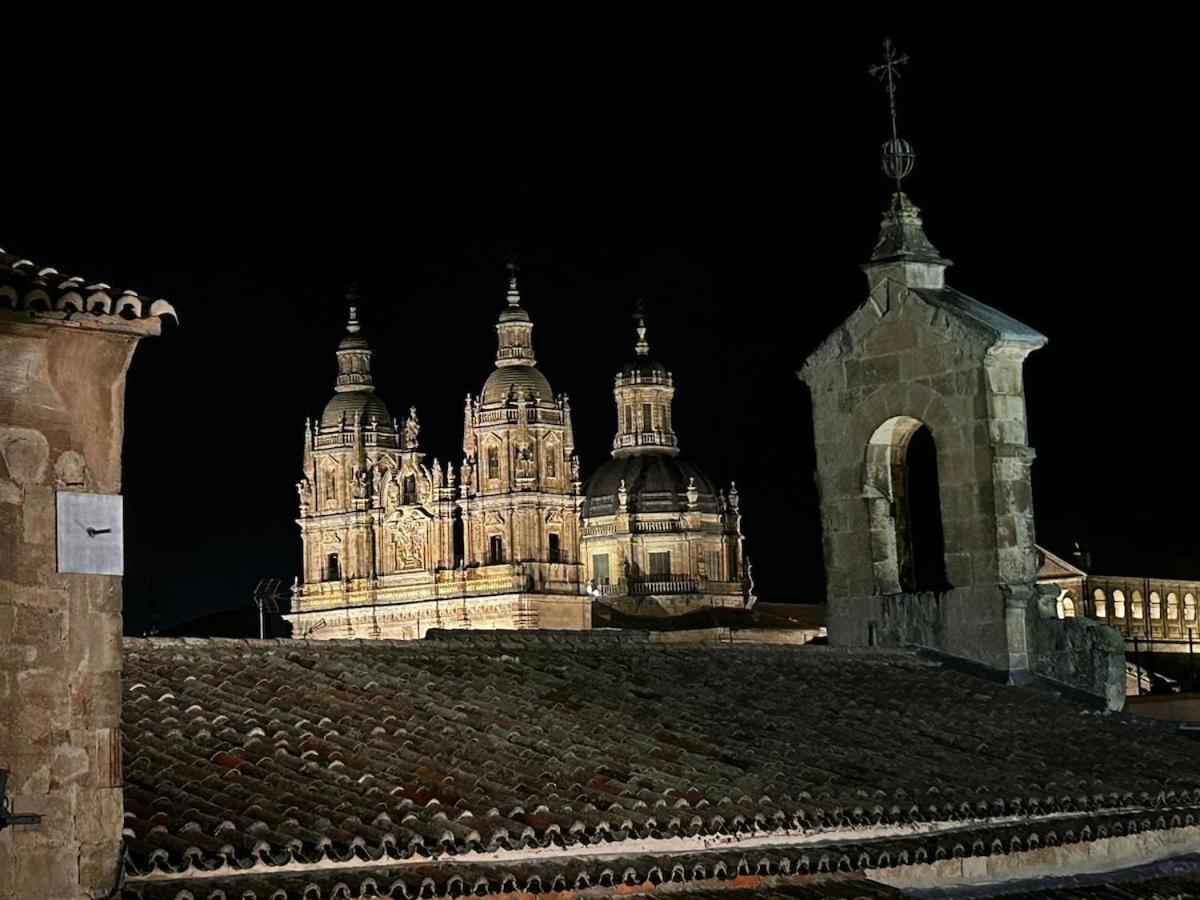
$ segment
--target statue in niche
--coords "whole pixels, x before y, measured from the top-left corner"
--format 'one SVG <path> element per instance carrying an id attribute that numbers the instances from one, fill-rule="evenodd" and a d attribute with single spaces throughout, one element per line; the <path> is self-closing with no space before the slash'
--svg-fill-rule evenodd
<path id="1" fill-rule="evenodd" d="M 305 476 L 298 482 L 296 486 L 299 497 L 299 503 L 302 511 L 306 510 L 313 503 L 312 484 L 309 479 Z"/>
<path id="2" fill-rule="evenodd" d="M 530 444 L 523 444 L 517 449 L 516 465 L 518 478 L 535 478 L 536 470 L 534 455 Z"/>
<path id="3" fill-rule="evenodd" d="M 388 509 L 394 509 L 400 505 L 400 486 L 398 472 L 393 469 L 387 473 L 384 492 L 385 498 L 385 507 Z"/>
<path id="4" fill-rule="evenodd" d="M 415 406 L 410 407 L 409 415 L 405 421 L 403 430 L 404 444 L 406 449 L 416 449 L 418 444 L 418 438 L 420 430 L 420 425 Z"/>
<path id="5" fill-rule="evenodd" d="M 370 480 L 367 472 L 355 465 L 352 470 L 352 494 L 354 499 L 365 499 L 369 496 L 370 490 Z"/>
<path id="6" fill-rule="evenodd" d="M 575 453 L 570 458 L 570 473 L 572 482 L 580 482 L 580 465 L 578 456 Z"/>

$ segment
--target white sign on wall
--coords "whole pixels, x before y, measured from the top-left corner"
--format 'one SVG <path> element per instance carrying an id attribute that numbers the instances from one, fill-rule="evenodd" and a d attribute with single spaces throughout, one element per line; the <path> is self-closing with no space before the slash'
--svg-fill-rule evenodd
<path id="1" fill-rule="evenodd" d="M 121 495 L 58 491 L 57 496 L 57 570 L 61 573 L 123 575 L 123 505 Z"/>

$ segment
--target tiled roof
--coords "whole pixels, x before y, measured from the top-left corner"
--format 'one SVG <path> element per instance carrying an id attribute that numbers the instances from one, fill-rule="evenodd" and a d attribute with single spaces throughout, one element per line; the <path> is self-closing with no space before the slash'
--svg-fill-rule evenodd
<path id="1" fill-rule="evenodd" d="M 106 284 L 90 282 L 80 277 L 65 275 L 50 267 L 43 267 L 0 249 L 0 311 L 7 309 L 19 311 L 47 320 L 66 320 L 76 317 L 74 321 L 120 327 L 139 320 L 158 319 L 166 316 L 178 322 L 177 313 L 169 302 L 163 299 L 144 298 L 132 290 L 116 291 Z"/>
<path id="2" fill-rule="evenodd" d="M 596 881 L 621 858 L 619 881 L 667 880 L 688 854 L 721 853 L 725 870 L 838 871 L 958 855 L 986 854 L 1195 823 L 1200 791 L 1195 745 L 1164 729 L 1121 716 L 1100 715 L 1044 693 L 1005 687 L 892 652 L 846 653 L 823 648 L 743 645 L 660 645 L 637 633 L 446 632 L 422 642 L 341 642 L 126 639 L 123 713 L 127 861 L 131 896 L 206 896 L 217 878 L 257 879 L 258 890 L 319 875 L 360 885 L 374 867 L 406 897 L 422 892 L 423 868 L 439 868 L 444 879 L 489 885 Z"/>

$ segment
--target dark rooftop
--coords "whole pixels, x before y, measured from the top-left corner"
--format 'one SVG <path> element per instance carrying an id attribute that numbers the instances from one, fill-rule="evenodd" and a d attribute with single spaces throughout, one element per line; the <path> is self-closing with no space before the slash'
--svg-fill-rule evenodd
<path id="1" fill-rule="evenodd" d="M 443 632 L 421 642 L 334 642 L 126 639 L 124 724 L 127 872 L 131 896 L 161 897 L 232 878 L 261 890 L 315 874 L 282 871 L 300 865 L 341 870 L 358 891 L 372 870 L 412 896 L 437 869 L 441 894 L 452 880 L 512 890 L 651 880 L 688 880 L 734 872 L 836 872 L 962 855 L 995 853 L 1195 823 L 1200 800 L 1196 745 L 1170 731 L 1121 715 L 1101 715 L 1049 694 L 996 684 L 894 652 L 849 653 L 823 648 L 753 645 L 660 645 L 645 633 Z"/>

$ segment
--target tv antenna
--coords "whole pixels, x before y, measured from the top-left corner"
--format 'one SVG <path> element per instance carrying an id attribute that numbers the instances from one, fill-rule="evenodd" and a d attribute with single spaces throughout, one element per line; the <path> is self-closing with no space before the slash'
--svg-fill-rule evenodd
<path id="1" fill-rule="evenodd" d="M 260 633 L 260 639 L 265 639 L 266 614 L 280 614 L 279 602 L 281 598 L 280 590 L 281 580 L 274 578 L 268 579 L 260 579 L 254 591 L 253 602 L 259 611 Z"/>
<path id="2" fill-rule="evenodd" d="M 302 635 L 302 639 L 306 639 L 310 637 L 313 632 L 325 627 L 327 625 L 326 620 L 323 618 L 306 629 Z"/>

